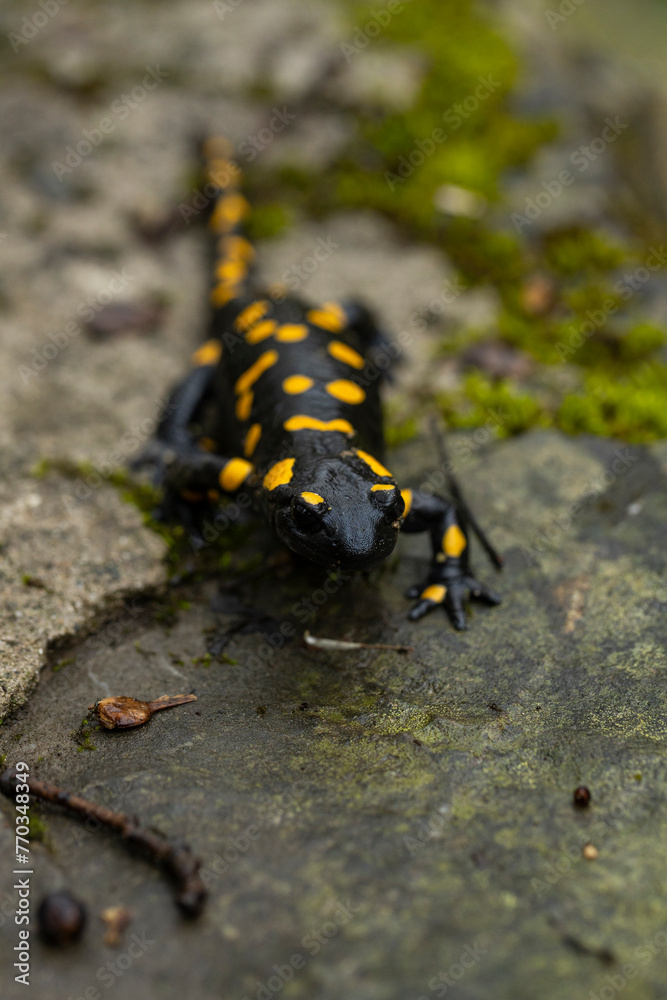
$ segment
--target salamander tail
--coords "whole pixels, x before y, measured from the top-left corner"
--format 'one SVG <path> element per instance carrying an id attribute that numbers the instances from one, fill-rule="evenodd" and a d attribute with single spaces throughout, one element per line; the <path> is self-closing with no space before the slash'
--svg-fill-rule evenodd
<path id="1" fill-rule="evenodd" d="M 234 150 L 230 141 L 222 136 L 212 136 L 203 143 L 202 150 L 207 185 L 212 185 L 215 189 L 213 210 L 209 220 L 209 226 L 214 238 L 214 253 L 213 272 L 210 299 L 214 309 L 222 308 L 230 301 L 243 295 L 248 278 L 249 270 L 255 255 L 254 248 L 244 234 L 243 225 L 250 212 L 249 203 L 240 191 L 242 171 L 232 158 Z"/>

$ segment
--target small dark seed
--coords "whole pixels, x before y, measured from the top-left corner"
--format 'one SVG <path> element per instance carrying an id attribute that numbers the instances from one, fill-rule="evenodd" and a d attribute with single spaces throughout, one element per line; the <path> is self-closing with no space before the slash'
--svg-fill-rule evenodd
<path id="1" fill-rule="evenodd" d="M 591 798 L 591 792 L 584 786 L 580 786 L 574 790 L 573 801 L 574 806 L 581 808 L 585 808 L 589 805 Z"/>
<path id="2" fill-rule="evenodd" d="M 86 911 L 84 905 L 67 891 L 63 890 L 48 895 L 41 901 L 37 913 L 37 918 L 39 930 L 42 937 L 47 943 L 60 946 L 72 943 L 81 936 L 86 922 Z"/>

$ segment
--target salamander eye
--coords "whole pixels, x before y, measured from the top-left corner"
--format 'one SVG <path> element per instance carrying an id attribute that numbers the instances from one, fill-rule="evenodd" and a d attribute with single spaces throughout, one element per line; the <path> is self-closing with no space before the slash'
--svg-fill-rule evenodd
<path id="1" fill-rule="evenodd" d="M 404 514 L 405 508 L 405 502 L 399 490 L 395 487 L 388 489 L 371 489 L 371 498 L 374 503 L 383 510 L 385 514 L 391 521 L 399 518 Z"/>
<path id="2" fill-rule="evenodd" d="M 291 516 L 295 526 L 298 530 L 304 533 L 316 533 L 322 526 L 321 513 L 297 497 L 292 500 L 291 509 Z"/>

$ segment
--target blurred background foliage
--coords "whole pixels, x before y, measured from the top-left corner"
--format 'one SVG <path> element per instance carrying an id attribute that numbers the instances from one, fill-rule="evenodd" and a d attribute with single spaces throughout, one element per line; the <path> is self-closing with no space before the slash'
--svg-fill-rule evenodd
<path id="1" fill-rule="evenodd" d="M 424 410 L 436 403 L 452 427 L 488 425 L 490 411 L 501 406 L 507 417 L 494 433 L 509 436 L 535 426 L 555 426 L 569 433 L 591 432 L 643 443 L 667 435 L 665 330 L 643 313 L 644 289 L 626 279 L 644 265 L 659 233 L 650 219 L 612 214 L 601 224 L 567 221 L 545 228 L 520 217 L 526 207 L 507 198 L 508 179 L 531 168 L 539 154 L 561 139 L 567 126 L 556 108 L 525 110 L 522 61 L 509 42 L 499 11 L 467 0 L 407 0 L 373 40 L 373 46 L 397 46 L 415 52 L 424 64 L 423 82 L 408 107 L 389 109 L 364 103 L 353 108 L 359 127 L 333 170 L 314 176 L 293 167 L 282 169 L 278 184 L 288 204 L 319 216 L 341 208 L 376 209 L 398 224 L 408 239 L 432 242 L 447 254 L 465 287 L 493 289 L 499 303 L 496 342 L 530 361 L 519 376 L 480 367 L 462 376 L 457 388 L 423 397 Z M 488 331 L 457 330 L 423 312 L 442 355 L 459 356 L 475 342 L 488 342 Z M 349 38 L 363 44 L 363 28 L 381 7 L 350 2 L 350 24 L 362 32 Z M 413 413 L 393 422 L 392 441 L 408 439 L 416 426 Z M 290 216 L 269 206 L 264 235 L 281 229 Z M 615 157 L 628 147 L 624 135 L 609 153 Z M 542 194 L 541 180 L 552 176 L 537 172 L 533 195 Z M 443 211 L 440 203 L 453 200 L 463 208 Z M 474 105 L 481 81 L 488 91 Z M 560 3 L 550 7 L 561 21 Z M 264 178 L 256 182 L 260 199 Z"/>

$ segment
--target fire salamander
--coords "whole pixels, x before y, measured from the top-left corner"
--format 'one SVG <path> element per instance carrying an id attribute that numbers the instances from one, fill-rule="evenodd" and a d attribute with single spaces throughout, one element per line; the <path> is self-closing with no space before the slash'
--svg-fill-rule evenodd
<path id="1" fill-rule="evenodd" d="M 242 229 L 250 207 L 239 189 L 240 172 L 232 160 L 232 147 L 226 139 L 215 137 L 203 144 L 208 188 L 216 193 L 209 225 L 214 237 L 215 254 L 210 299 L 212 307 L 208 340 L 194 353 L 192 371 L 176 388 L 148 452 L 166 496 L 192 510 L 199 504 L 246 494 L 290 550 L 316 563 L 345 571 L 368 571 L 391 555 L 400 532 L 430 532 L 434 556 L 426 579 L 407 593 L 416 602 L 408 616 L 415 621 L 437 607 L 445 608 L 457 630 L 466 628 L 465 602 L 470 596 L 495 606 L 501 599 L 471 575 L 466 522 L 478 530 L 461 503 L 400 487 L 385 462 L 378 378 L 367 375 L 374 352 L 386 340 L 367 309 L 355 303 L 327 303 L 314 307 L 286 294 L 284 287 L 274 287 L 268 294 L 250 295 L 246 288 L 255 251 Z"/>

